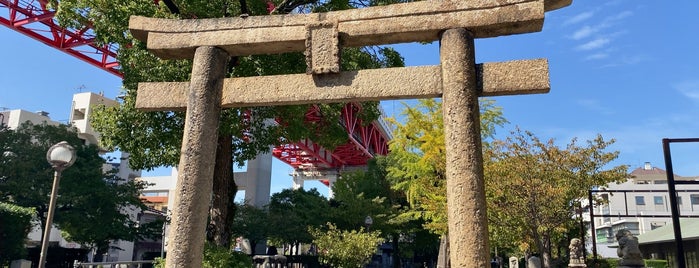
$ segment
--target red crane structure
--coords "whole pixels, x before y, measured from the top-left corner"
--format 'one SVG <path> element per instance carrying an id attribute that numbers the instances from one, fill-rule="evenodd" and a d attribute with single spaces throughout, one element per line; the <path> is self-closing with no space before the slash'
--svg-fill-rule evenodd
<path id="1" fill-rule="evenodd" d="M 72 29 L 59 26 L 55 18 L 55 10 L 50 9 L 46 0 L 0 0 L 0 24 L 10 28 L 43 43 L 66 53 L 117 76 L 122 77 L 117 59 L 116 60 L 118 46 L 113 44 L 98 45 L 95 41 L 95 35 L 90 25 L 85 25 L 79 29 Z M 325 171 L 332 170 L 336 171 L 348 167 L 365 166 L 368 160 L 376 155 L 384 155 L 388 153 L 387 143 L 390 139 L 387 125 L 380 119 L 365 125 L 358 116 L 362 111 L 361 105 L 354 103 L 349 103 L 343 108 L 340 123 L 346 128 L 348 135 L 348 142 L 330 151 L 310 140 L 304 140 L 279 146 L 273 149 L 273 156 L 291 166 L 298 171 Z M 318 121 L 322 116 L 315 106 L 306 113 L 306 121 Z"/>

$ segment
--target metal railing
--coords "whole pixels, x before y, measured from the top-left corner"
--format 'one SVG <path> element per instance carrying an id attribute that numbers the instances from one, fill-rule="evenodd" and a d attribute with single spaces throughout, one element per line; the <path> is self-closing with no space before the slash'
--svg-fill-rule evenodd
<path id="1" fill-rule="evenodd" d="M 107 262 L 85 263 L 75 261 L 73 267 L 76 268 L 94 268 L 98 267 L 107 268 L 107 267 L 112 268 L 139 268 L 143 267 L 143 264 L 154 264 L 154 260 L 147 260 L 143 261 L 129 261 Z"/>

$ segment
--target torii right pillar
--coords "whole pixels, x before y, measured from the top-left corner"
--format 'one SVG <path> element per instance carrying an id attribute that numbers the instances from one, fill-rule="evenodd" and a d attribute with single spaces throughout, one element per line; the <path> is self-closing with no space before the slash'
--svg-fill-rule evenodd
<path id="1" fill-rule="evenodd" d="M 482 149 L 480 130 L 480 120 L 478 99 L 479 91 L 477 83 L 473 33 L 461 28 L 447 30 L 442 33 L 440 41 L 440 57 L 442 72 L 444 133 L 446 149 L 446 178 L 450 259 L 452 267 L 489 267 L 489 252 Z"/>

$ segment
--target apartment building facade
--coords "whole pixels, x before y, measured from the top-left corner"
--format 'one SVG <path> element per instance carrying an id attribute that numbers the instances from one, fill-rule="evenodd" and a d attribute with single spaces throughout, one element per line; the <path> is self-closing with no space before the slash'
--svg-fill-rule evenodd
<path id="1" fill-rule="evenodd" d="M 638 167 L 631 172 L 632 177 L 623 183 L 611 184 L 607 187 L 593 190 L 593 197 L 599 200 L 603 200 L 603 204 L 593 207 L 593 221 L 597 252 L 604 257 L 617 257 L 616 252 L 617 241 L 614 236 L 617 231 L 624 229 L 631 231 L 635 235 L 640 235 L 667 225 L 671 227 L 672 221 L 666 171 L 653 166 L 649 163 L 645 163 L 643 167 Z M 699 185 L 684 185 L 676 187 L 679 214 L 683 216 L 692 215 L 699 216 Z M 674 175 L 674 180 L 679 181 L 685 180 L 690 181 L 697 181 L 699 177 L 689 177 Z"/>

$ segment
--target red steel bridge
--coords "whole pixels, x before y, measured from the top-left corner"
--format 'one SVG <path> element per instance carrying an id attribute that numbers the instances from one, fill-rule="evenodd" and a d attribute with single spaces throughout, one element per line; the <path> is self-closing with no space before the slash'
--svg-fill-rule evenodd
<path id="1" fill-rule="evenodd" d="M 95 43 L 95 36 L 89 24 L 77 29 L 60 27 L 55 19 L 55 10 L 49 9 L 46 0 L 0 0 L 0 24 L 19 32 L 49 46 L 64 52 L 119 77 L 122 77 L 116 56 L 118 47 L 112 44 L 99 45 Z M 305 140 L 276 147 L 272 152 L 275 157 L 291 166 L 297 171 L 310 170 L 316 171 L 333 170 L 339 170 L 348 167 L 364 166 L 374 155 L 384 155 L 388 153 L 387 142 L 391 139 L 383 120 L 378 120 L 366 125 L 357 117 L 362 111 L 361 105 L 354 103 L 349 103 L 343 109 L 340 123 L 346 128 L 348 135 L 348 142 L 330 151 L 310 140 Z M 321 119 L 321 115 L 318 109 L 313 107 L 306 114 L 306 121 L 317 121 Z"/>

